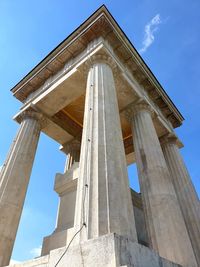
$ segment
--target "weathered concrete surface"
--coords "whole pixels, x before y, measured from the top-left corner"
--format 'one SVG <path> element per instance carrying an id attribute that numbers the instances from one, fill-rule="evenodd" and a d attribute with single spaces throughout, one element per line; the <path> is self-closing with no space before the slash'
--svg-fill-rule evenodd
<path id="1" fill-rule="evenodd" d="M 33 112 L 25 112 L 22 116 L 21 120 L 22 120 L 21 126 L 14 144 L 10 152 L 0 179 L 0 266 L 6 265 L 9 263 L 14 243 L 17 230 L 21 215 L 25 197 L 28 185 L 33 163 L 38 142 L 40 133 L 41 125 L 40 121 L 41 117 L 39 113 Z"/>
<path id="2" fill-rule="evenodd" d="M 116 267 L 182 267 L 158 256 L 158 254 L 152 251 L 148 248 L 143 246 L 124 237 L 114 234 L 110 234 L 94 239 L 88 240 L 77 245 L 70 247 L 63 257 L 62 256 L 65 251 L 66 251 L 66 247 L 60 249 L 52 250 L 48 256 L 29 261 L 19 264 L 11 265 L 17 267 L 55 267 L 55 266 L 59 260 L 58 267 Z M 60 260 L 61 256 L 63 258 Z"/>
<path id="3" fill-rule="evenodd" d="M 195 254 L 197 261 L 199 267 L 200 265 L 200 203 L 198 197 L 193 185 L 191 179 L 177 145 L 177 139 L 173 134 L 169 134 L 160 139 L 162 146 L 163 152 L 169 169 L 171 177 L 182 212 L 185 222 Z"/>
<path id="4" fill-rule="evenodd" d="M 140 103 L 136 105 L 133 105 L 127 112 L 127 116 L 132 119 L 133 137 L 136 159 L 139 176 L 140 187 L 142 196 L 150 247 L 159 253 L 159 255 L 172 261 L 184 265 L 197 266 L 190 240 L 187 231 L 177 199 L 170 176 L 166 162 L 155 130 L 151 116 L 151 110 L 147 103 Z"/>
<path id="5" fill-rule="evenodd" d="M 76 207 L 75 216 L 75 227 L 78 231 L 84 221 L 88 227 L 83 229 L 80 239 L 84 240 L 97 237 L 105 234 L 114 232 L 131 237 L 133 240 L 137 240 L 133 210 L 128 182 L 127 170 L 120 123 L 116 92 L 112 70 L 110 66 L 111 62 L 105 63 L 105 57 L 93 64 L 89 70 L 87 84 L 85 106 L 84 120 L 80 161 L 80 176 L 78 182 Z"/>

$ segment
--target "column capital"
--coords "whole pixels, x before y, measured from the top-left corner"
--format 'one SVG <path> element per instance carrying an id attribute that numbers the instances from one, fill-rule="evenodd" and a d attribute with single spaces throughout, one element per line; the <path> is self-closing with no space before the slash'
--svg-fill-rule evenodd
<path id="1" fill-rule="evenodd" d="M 75 139 L 72 139 L 74 140 L 68 142 L 64 144 L 60 147 L 60 150 L 65 153 L 68 154 L 73 150 L 74 151 L 80 151 L 81 145 L 80 141 L 79 141 Z"/>
<path id="2" fill-rule="evenodd" d="M 125 112 L 126 119 L 130 122 L 132 122 L 133 116 L 139 112 L 144 111 L 149 112 L 151 116 L 155 113 L 154 112 L 152 108 L 147 102 L 143 101 L 139 102 L 138 102 L 130 104 L 126 109 Z"/>
<path id="3" fill-rule="evenodd" d="M 39 122 L 41 129 L 45 127 L 47 124 L 47 118 L 42 114 L 36 111 L 32 110 L 26 110 L 24 111 L 17 116 L 16 120 L 20 123 L 26 119 L 33 119 Z"/>
<path id="4" fill-rule="evenodd" d="M 166 134 L 159 139 L 160 140 L 160 144 L 162 145 L 167 144 L 173 144 L 178 145 L 178 140 L 177 136 L 173 133 L 168 133 Z"/>
<path id="5" fill-rule="evenodd" d="M 94 66 L 93 65 L 98 63 L 102 63 L 106 64 L 110 66 L 112 70 L 114 75 L 118 73 L 118 70 L 117 65 L 113 58 L 112 57 L 105 54 L 94 54 L 96 55 L 88 56 L 88 60 L 85 62 L 84 71 L 87 74 L 90 68 Z"/>

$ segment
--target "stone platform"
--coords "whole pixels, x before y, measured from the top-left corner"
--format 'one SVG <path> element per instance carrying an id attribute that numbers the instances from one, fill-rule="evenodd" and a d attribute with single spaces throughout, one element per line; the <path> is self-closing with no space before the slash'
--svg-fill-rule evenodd
<path id="1" fill-rule="evenodd" d="M 179 265 L 171 262 L 160 257 L 159 255 L 148 248 L 137 243 L 133 242 L 126 238 L 115 234 L 109 234 L 95 239 L 89 240 L 78 245 L 73 246 L 73 243 L 57 266 L 60 267 L 128 267 L 182 267 Z M 11 265 L 9 266 L 22 267 L 54 267 L 63 254 L 66 248 L 64 246 L 63 248 L 52 250 L 49 255 L 37 258 L 33 260 L 28 261 L 18 264 Z"/>

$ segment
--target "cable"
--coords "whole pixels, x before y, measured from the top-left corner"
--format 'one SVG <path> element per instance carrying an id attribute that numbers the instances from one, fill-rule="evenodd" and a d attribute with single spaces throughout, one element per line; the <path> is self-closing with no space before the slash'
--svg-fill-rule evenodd
<path id="1" fill-rule="evenodd" d="M 54 267 L 57 267 L 59 263 L 67 252 L 72 242 L 77 235 L 81 232 L 84 227 L 86 227 L 86 224 L 84 220 L 81 227 L 77 232 L 76 232 L 70 241 L 68 245 L 63 253 L 57 262 Z M 86 191 L 88 187 L 87 183 L 86 185 L 85 183 L 85 192 L 84 194 L 83 205 L 85 209 L 85 203 Z"/>
<path id="2" fill-rule="evenodd" d="M 83 227 L 86 227 L 86 225 L 84 222 L 80 229 L 76 232 L 69 243 L 64 252 L 60 258 L 55 265 L 55 267 L 56 267 L 64 256 L 68 250 L 72 242 L 76 236 L 76 235 L 82 231 Z"/>

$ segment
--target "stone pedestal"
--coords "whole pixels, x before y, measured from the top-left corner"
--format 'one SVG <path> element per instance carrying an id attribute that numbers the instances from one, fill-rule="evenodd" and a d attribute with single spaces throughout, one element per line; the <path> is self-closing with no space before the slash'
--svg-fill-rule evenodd
<path id="1" fill-rule="evenodd" d="M 21 214 L 32 168 L 33 163 L 38 142 L 40 133 L 41 125 L 41 121 L 42 117 L 36 112 L 28 112 L 23 113 L 21 117 L 21 126 L 16 139 L 10 151 L 9 156 L 6 162 L 0 181 L 0 250 L 0 266 L 6 265 L 9 263 Z"/>
<path id="2" fill-rule="evenodd" d="M 14 267 L 55 267 L 58 262 L 58 267 L 116 267 L 182 267 L 163 258 L 159 257 L 159 255 L 148 248 L 130 240 L 125 237 L 114 234 L 108 234 L 94 239 L 88 240 L 77 245 L 71 245 L 66 252 L 66 247 L 65 247 L 51 251 L 49 255 L 25 262 L 14 265 Z M 189 266 L 183 266 L 186 267 L 191 267 Z"/>
<path id="3" fill-rule="evenodd" d="M 111 62 L 105 63 L 100 60 L 94 63 L 89 70 L 87 82 L 84 119 L 80 163 L 80 177 L 78 183 L 75 219 L 75 226 L 78 231 L 85 222 L 87 226 L 81 230 L 80 236 L 81 240 L 85 240 L 97 237 L 109 233 L 116 233 L 131 237 L 133 240 L 137 240 L 133 210 L 128 182 L 127 170 L 120 123 L 116 92 L 112 70 L 110 66 Z"/>
<path id="4" fill-rule="evenodd" d="M 178 148 L 177 143 L 177 139 L 173 134 L 169 134 L 161 138 L 161 142 L 164 155 L 170 172 L 172 181 L 175 189 L 185 222 L 195 254 L 199 267 L 200 265 L 200 203 L 196 192 L 194 188 L 188 172 Z"/>
<path id="5" fill-rule="evenodd" d="M 41 255 L 47 255 L 51 250 L 62 247 L 67 246 L 74 234 L 74 220 L 75 206 L 77 187 L 77 182 L 79 175 L 79 163 L 77 162 L 64 174 L 57 174 L 56 176 L 54 189 L 59 195 L 60 200 L 59 205 L 57 218 L 56 227 L 55 231 L 50 235 L 45 237 L 43 240 L 42 250 Z"/>
<path id="6" fill-rule="evenodd" d="M 131 106 L 127 113 L 128 118 L 132 120 L 132 129 L 134 146 L 137 166 L 138 170 L 140 186 L 144 210 L 146 217 L 146 222 L 150 245 L 161 256 L 167 259 L 182 265 L 197 266 L 196 263 L 191 245 L 177 199 L 170 177 L 169 173 L 157 135 L 153 123 L 151 116 L 151 109 L 146 103 L 140 103 L 139 104 Z"/>

